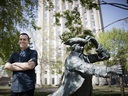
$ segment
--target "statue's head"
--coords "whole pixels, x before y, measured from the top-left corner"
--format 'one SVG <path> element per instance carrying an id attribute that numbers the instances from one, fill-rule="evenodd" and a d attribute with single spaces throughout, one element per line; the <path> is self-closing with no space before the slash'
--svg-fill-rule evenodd
<path id="1" fill-rule="evenodd" d="M 71 46 L 72 52 L 73 50 L 78 52 L 80 53 L 83 53 L 84 48 L 85 47 L 79 44 L 74 44 Z"/>
<path id="2" fill-rule="evenodd" d="M 74 50 L 78 52 L 83 52 L 84 48 L 84 46 L 87 42 L 86 39 L 80 38 L 72 38 L 70 39 L 66 42 L 63 44 L 70 45 L 72 50 Z"/>

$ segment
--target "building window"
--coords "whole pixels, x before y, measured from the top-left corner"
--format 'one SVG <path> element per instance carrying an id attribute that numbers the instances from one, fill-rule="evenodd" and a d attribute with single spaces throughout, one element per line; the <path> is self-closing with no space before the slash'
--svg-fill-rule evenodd
<path id="1" fill-rule="evenodd" d="M 96 31 L 97 30 L 93 29 L 93 33 L 96 33 Z"/>
<path id="2" fill-rule="evenodd" d="M 77 0 L 76 0 L 77 2 L 79 1 Z"/>
<path id="3" fill-rule="evenodd" d="M 61 39 L 59 37 L 59 43 L 61 43 Z M 60 49 L 61 49 L 61 48 L 60 47 Z"/>
<path id="4" fill-rule="evenodd" d="M 86 10 L 84 10 L 84 13 L 86 13 Z"/>
<path id="5" fill-rule="evenodd" d="M 67 28 L 66 24 L 65 27 L 66 28 Z"/>
<path id="6" fill-rule="evenodd" d="M 79 4 L 77 4 L 77 7 L 79 7 Z"/>
<path id="7" fill-rule="evenodd" d="M 45 17 L 47 17 L 47 14 L 45 14 Z"/>
<path id="8" fill-rule="evenodd" d="M 51 11 L 53 11 L 53 8 L 51 8 Z"/>
<path id="9" fill-rule="evenodd" d="M 54 23 L 54 20 L 52 18 L 51 23 Z"/>
<path id="10" fill-rule="evenodd" d="M 93 9 L 91 9 L 91 13 L 93 13 Z"/>
<path id="11" fill-rule="evenodd" d="M 47 63 L 45 63 L 45 66 L 47 66 Z"/>
<path id="12" fill-rule="evenodd" d="M 87 16 L 85 16 L 85 20 L 87 20 Z"/>
<path id="13" fill-rule="evenodd" d="M 93 18 L 91 19 L 94 19 L 94 15 L 90 16 Z"/>
<path id="14" fill-rule="evenodd" d="M 59 45 L 58 50 L 61 50 L 61 46 L 60 47 Z"/>
<path id="15" fill-rule="evenodd" d="M 60 26 L 58 26 L 58 29 L 60 29 Z"/>
<path id="16" fill-rule="evenodd" d="M 54 32 L 52 32 L 53 37 L 54 36 Z"/>
<path id="17" fill-rule="evenodd" d="M 59 0 L 57 2 L 57 4 L 59 4 Z"/>
<path id="18" fill-rule="evenodd" d="M 64 9 L 66 9 L 66 6 L 64 6 Z"/>
<path id="19" fill-rule="evenodd" d="M 47 74 L 47 71 L 45 71 L 45 74 Z"/>
<path id="20" fill-rule="evenodd" d="M 88 22 L 85 22 L 85 26 L 88 27 Z"/>
<path id="21" fill-rule="evenodd" d="M 47 78 L 45 78 L 45 84 L 47 84 Z"/>
<path id="22" fill-rule="evenodd" d="M 48 40 L 46 38 L 45 42 L 46 44 Z"/>
<path id="23" fill-rule="evenodd" d="M 52 18 L 53 17 L 53 13 L 51 13 Z"/>
<path id="24" fill-rule="evenodd" d="M 58 31 L 58 36 L 60 36 L 60 31 Z"/>
<path id="25" fill-rule="evenodd" d="M 92 22 L 92 26 L 95 26 L 95 22 Z"/>
<path id="26" fill-rule="evenodd" d="M 66 22 L 67 21 L 65 17 L 64 21 Z"/>
<path id="27" fill-rule="evenodd" d="M 52 26 L 52 31 L 54 28 L 54 26 Z"/>
<path id="28" fill-rule="evenodd" d="M 56 73 L 54 72 L 56 71 L 52 70 L 52 74 Z"/>
<path id="29" fill-rule="evenodd" d="M 54 43 L 54 40 L 52 40 L 52 43 Z"/>
<path id="30" fill-rule="evenodd" d="M 47 11 L 47 8 L 45 8 L 45 11 Z"/>
<path id="31" fill-rule="evenodd" d="M 57 8 L 59 11 L 59 6 Z"/>
<path id="32" fill-rule="evenodd" d="M 45 19 L 45 23 L 47 23 L 47 19 Z"/>
<path id="33" fill-rule="evenodd" d="M 59 53 L 58 56 L 58 58 L 61 58 L 61 53 Z"/>
<path id="34" fill-rule="evenodd" d="M 53 67 L 56 65 L 52 64 L 52 68 Z"/>
<path id="35" fill-rule="evenodd" d="M 70 5 L 70 9 L 72 9 L 72 5 Z"/>
<path id="36" fill-rule="evenodd" d="M 47 51 L 47 47 L 45 47 L 44 50 Z"/>
<path id="37" fill-rule="evenodd" d="M 56 55 L 52 54 L 52 58 L 56 57 L 54 56 Z"/>
<path id="38" fill-rule="evenodd" d="M 54 84 L 54 78 L 52 78 L 52 84 Z"/>
<path id="39" fill-rule="evenodd" d="M 45 26 L 45 30 L 47 30 L 47 26 Z"/>

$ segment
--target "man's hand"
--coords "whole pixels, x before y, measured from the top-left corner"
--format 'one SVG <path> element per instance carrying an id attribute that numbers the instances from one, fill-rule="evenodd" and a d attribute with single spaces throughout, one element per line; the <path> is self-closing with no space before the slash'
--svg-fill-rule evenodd
<path id="1" fill-rule="evenodd" d="M 12 71 L 23 71 L 22 68 L 19 67 L 12 64 L 8 62 L 6 63 L 4 68 Z"/>
<path id="2" fill-rule="evenodd" d="M 124 66 L 118 65 L 113 65 L 112 67 L 108 67 L 107 71 L 108 73 L 112 73 L 120 75 L 122 75 L 124 71 Z"/>
<path id="3" fill-rule="evenodd" d="M 12 67 L 12 65 L 8 62 L 7 62 L 4 67 L 6 69 L 11 69 Z"/>

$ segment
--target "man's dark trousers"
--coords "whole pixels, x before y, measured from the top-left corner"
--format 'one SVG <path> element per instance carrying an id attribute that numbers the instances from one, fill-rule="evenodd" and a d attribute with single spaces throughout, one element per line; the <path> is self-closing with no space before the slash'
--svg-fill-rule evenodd
<path id="1" fill-rule="evenodd" d="M 11 90 L 10 96 L 34 96 L 34 89 L 26 92 L 16 93 L 15 93 L 12 91 Z"/>

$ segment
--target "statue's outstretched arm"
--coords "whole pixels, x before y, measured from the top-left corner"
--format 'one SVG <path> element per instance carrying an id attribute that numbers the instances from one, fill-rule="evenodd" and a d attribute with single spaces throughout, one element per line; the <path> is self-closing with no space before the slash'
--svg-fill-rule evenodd
<path id="1" fill-rule="evenodd" d="M 76 70 L 86 74 L 89 74 L 101 77 L 108 77 L 108 73 L 112 73 L 120 75 L 121 74 L 123 74 L 124 67 L 123 67 L 120 65 L 115 65 L 111 67 L 101 66 L 102 65 L 88 64 L 81 64 L 81 66 L 78 66 L 76 69 Z"/>
<path id="2" fill-rule="evenodd" d="M 70 71 L 74 71 L 86 74 L 94 75 L 102 77 L 108 77 L 108 73 L 123 74 L 123 70 L 124 68 L 120 66 L 122 65 L 115 65 L 111 67 L 104 66 L 92 64 L 91 63 L 87 63 L 83 61 L 78 58 L 73 57 L 71 60 L 67 60 L 66 63 L 69 64 L 66 68 L 66 69 Z"/>

